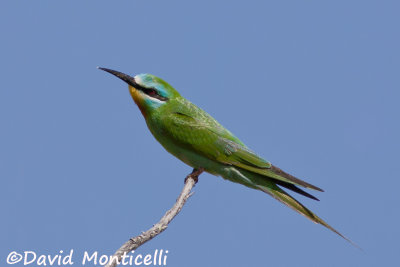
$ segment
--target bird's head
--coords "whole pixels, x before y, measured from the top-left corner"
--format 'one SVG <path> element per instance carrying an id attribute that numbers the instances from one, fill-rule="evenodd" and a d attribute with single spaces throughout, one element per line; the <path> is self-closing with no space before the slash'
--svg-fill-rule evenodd
<path id="1" fill-rule="evenodd" d="M 133 77 L 117 71 L 105 68 L 98 68 L 104 71 L 108 72 L 114 75 L 124 81 L 129 85 L 129 89 L 132 97 L 135 102 L 138 106 L 144 116 L 149 114 L 163 105 L 169 102 L 168 101 L 178 97 L 180 97 L 180 95 L 175 89 L 162 79 L 150 74 L 140 74 Z"/>

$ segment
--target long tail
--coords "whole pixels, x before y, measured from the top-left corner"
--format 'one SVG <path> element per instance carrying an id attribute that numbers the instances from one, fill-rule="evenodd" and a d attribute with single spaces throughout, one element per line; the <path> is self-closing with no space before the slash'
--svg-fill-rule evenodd
<path id="1" fill-rule="evenodd" d="M 320 224 L 324 226 L 343 238 L 356 247 L 360 248 L 359 246 L 336 230 L 315 214 L 283 190 L 276 185 L 272 186 L 256 185 L 260 190 L 270 195 L 282 203 L 309 219 L 315 223 Z"/>
<path id="2" fill-rule="evenodd" d="M 320 224 L 324 226 L 343 238 L 349 242 L 356 247 L 360 249 L 360 247 L 328 224 L 323 220 L 311 211 L 282 189 L 275 183 L 276 181 L 268 178 L 264 176 L 259 175 L 245 171 L 239 171 L 245 178 L 247 182 L 251 182 L 251 187 L 262 191 L 270 195 L 277 200 L 309 219 L 315 223 Z M 315 198 L 312 196 L 310 196 L 305 192 L 296 187 L 294 191 L 311 198 Z M 294 190 L 289 186 L 283 184 L 283 186 L 289 189 Z M 296 191 L 300 190 L 301 192 Z"/>

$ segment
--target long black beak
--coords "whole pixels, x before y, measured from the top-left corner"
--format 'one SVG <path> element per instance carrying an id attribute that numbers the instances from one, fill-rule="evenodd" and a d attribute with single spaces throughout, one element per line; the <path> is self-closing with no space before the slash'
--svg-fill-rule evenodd
<path id="1" fill-rule="evenodd" d="M 114 75 L 127 83 L 133 87 L 139 87 L 137 83 L 136 83 L 134 78 L 130 76 L 120 72 L 113 70 L 107 68 L 97 67 L 99 69 L 105 71 Z"/>

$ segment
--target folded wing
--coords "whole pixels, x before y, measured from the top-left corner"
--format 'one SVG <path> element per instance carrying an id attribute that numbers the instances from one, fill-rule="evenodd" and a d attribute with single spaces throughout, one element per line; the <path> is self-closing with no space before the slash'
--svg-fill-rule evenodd
<path id="1" fill-rule="evenodd" d="M 169 126 L 165 131 L 176 144 L 188 147 L 192 150 L 211 159 L 228 165 L 232 165 L 274 180 L 280 185 L 299 193 L 315 199 L 315 198 L 296 187 L 290 185 L 299 186 L 320 191 L 324 191 L 322 189 L 299 179 L 283 171 L 269 162 L 260 157 L 248 148 L 236 137 L 222 126 L 204 111 L 201 114 L 197 113 L 195 117 L 182 109 L 178 112 L 172 113 L 164 118 Z"/>

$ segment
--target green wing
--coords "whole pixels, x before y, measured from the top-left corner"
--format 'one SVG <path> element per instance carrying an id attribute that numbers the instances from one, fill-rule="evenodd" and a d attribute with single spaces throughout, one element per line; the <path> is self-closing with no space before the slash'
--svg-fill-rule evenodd
<path id="1" fill-rule="evenodd" d="M 277 181 L 277 183 L 291 189 L 296 191 L 296 187 L 285 186 L 285 184 L 293 185 L 297 185 L 322 191 L 322 189 L 305 182 L 283 171 L 257 155 L 247 147 L 236 137 L 205 112 L 192 104 L 184 103 L 187 105 L 178 105 L 179 109 L 175 110 L 164 117 L 163 121 L 169 127 L 165 127 L 164 132 L 178 145 L 187 147 L 194 151 L 211 159 L 228 165 L 232 165 Z"/>
<path id="2" fill-rule="evenodd" d="M 169 126 L 163 129 L 165 134 L 178 146 L 183 146 L 192 150 L 213 160 L 245 170 L 250 172 L 249 178 L 258 189 L 267 193 L 279 201 L 316 223 L 323 225 L 356 246 L 353 242 L 341 234 L 287 193 L 278 186 L 279 185 L 311 198 L 316 199 L 316 198 L 297 187 L 297 185 L 322 191 L 321 189 L 288 174 L 258 156 L 244 145 L 239 139 L 223 127 L 208 114 L 190 103 L 186 105 L 178 105 L 177 109 L 172 112 L 168 112 L 163 118 L 164 123 Z"/>

